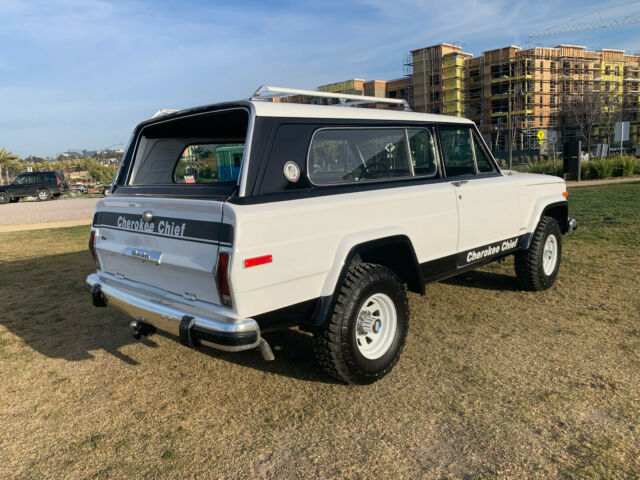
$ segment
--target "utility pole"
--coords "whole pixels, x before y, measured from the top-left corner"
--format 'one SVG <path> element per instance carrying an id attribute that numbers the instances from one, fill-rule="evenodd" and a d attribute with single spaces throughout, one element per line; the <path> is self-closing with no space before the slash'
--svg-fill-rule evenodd
<path id="1" fill-rule="evenodd" d="M 511 169 L 512 167 L 513 141 L 512 134 L 512 86 L 511 79 L 512 75 L 511 66 L 511 62 L 509 62 L 509 70 L 508 93 L 508 115 L 507 119 L 508 139 L 508 168 Z"/>

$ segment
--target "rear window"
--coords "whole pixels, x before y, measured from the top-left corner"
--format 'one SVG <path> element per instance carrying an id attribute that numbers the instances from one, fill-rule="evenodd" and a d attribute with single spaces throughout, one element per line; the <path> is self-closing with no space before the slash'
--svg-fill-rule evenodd
<path id="1" fill-rule="evenodd" d="M 173 174 L 173 182 L 190 184 L 220 182 L 234 182 L 239 178 L 244 150 L 244 144 L 238 143 L 233 144 L 219 143 L 212 144 L 196 144 L 187 146 L 178 159 Z"/>
<path id="2" fill-rule="evenodd" d="M 168 120 L 150 125 L 141 130 L 134 156 L 128 185 L 136 186 L 167 185 L 181 184 L 186 186 L 200 184 L 236 184 L 239 177 L 244 156 L 244 149 L 247 132 L 249 116 L 247 111 L 243 109 L 229 110 Z"/>
<path id="3" fill-rule="evenodd" d="M 382 128 L 321 129 L 314 134 L 309 150 L 308 171 L 312 182 L 317 185 L 327 185 L 407 178 L 417 176 L 434 176 L 437 172 L 437 165 L 432 134 L 426 129 Z"/>

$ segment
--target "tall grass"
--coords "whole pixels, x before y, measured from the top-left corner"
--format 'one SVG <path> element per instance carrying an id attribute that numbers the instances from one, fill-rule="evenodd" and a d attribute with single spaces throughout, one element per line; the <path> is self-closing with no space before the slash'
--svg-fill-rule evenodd
<path id="1" fill-rule="evenodd" d="M 623 176 L 632 176 L 636 171 L 640 170 L 640 163 L 634 156 L 630 155 L 623 155 L 616 159 L 617 163 L 616 167 L 617 173 Z"/>
<path id="2" fill-rule="evenodd" d="M 604 179 L 612 176 L 616 166 L 616 160 L 611 157 L 604 157 L 600 158 L 596 157 L 586 162 L 586 166 L 589 173 L 589 177 L 593 179 Z"/>

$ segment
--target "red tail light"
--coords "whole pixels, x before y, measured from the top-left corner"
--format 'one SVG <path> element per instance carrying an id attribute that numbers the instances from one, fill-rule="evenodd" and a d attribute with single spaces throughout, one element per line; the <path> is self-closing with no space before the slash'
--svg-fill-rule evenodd
<path id="1" fill-rule="evenodd" d="M 60 178 L 56 176 L 57 184 L 60 185 L 61 183 L 61 182 Z"/>
<path id="2" fill-rule="evenodd" d="M 95 247 L 95 238 L 97 233 L 95 230 L 91 230 L 89 241 L 89 250 L 91 254 L 93 260 L 95 264 L 97 269 L 100 270 L 101 268 Z"/>
<path id="3" fill-rule="evenodd" d="M 229 279 L 229 274 L 230 254 L 225 252 L 220 252 L 219 254 L 215 272 L 215 278 L 221 302 L 223 305 L 231 307 L 232 305 L 231 289 Z"/>

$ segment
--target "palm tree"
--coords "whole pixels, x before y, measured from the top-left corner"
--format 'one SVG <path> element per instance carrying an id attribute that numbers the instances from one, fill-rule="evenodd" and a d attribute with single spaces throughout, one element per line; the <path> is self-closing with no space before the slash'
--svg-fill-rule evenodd
<path id="1" fill-rule="evenodd" d="M 0 178 L 4 178 L 4 183 L 9 184 L 9 168 L 13 162 L 20 157 L 8 151 L 3 147 L 0 151 Z"/>

